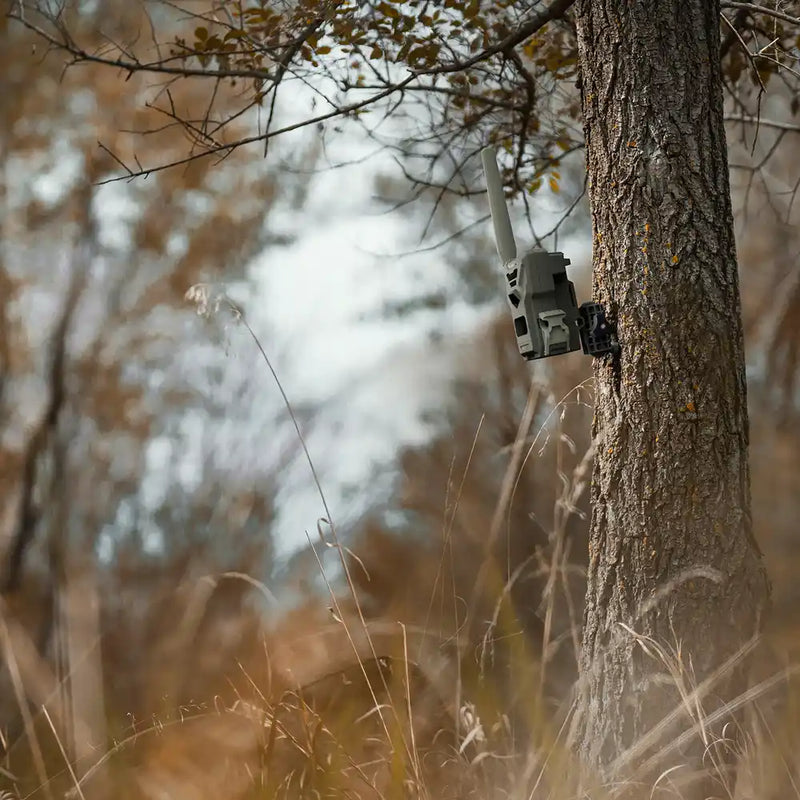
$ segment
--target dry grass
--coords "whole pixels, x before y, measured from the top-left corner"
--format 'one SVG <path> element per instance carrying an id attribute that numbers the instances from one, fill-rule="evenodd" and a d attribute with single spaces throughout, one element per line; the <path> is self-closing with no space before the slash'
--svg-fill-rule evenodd
<path id="1" fill-rule="evenodd" d="M 376 519 L 365 525 L 351 551 L 342 545 L 334 524 L 322 521 L 311 559 L 323 576 L 324 551 L 337 554 L 345 580 L 329 587 L 329 598 L 310 597 L 269 624 L 262 609 L 274 592 L 241 570 L 210 577 L 191 575 L 173 565 L 101 576 L 76 572 L 65 581 L 55 625 L 56 652 L 44 652 L 27 634 L 37 589 L 35 581 L 4 601 L 0 632 L 5 663 L 4 690 L 19 712 L 17 728 L 2 731 L 5 757 L 0 767 L 0 797 L 210 800 L 214 798 L 512 798 L 516 800 L 682 797 L 697 775 L 679 758 L 682 744 L 697 737 L 705 744 L 704 774 L 711 775 L 721 798 L 785 798 L 799 794 L 800 748 L 795 631 L 790 615 L 776 620 L 764 641 L 753 642 L 713 676 L 697 685 L 677 643 L 654 642 L 626 629 L 679 691 L 675 710 L 601 775 L 587 773 L 573 753 L 575 679 L 582 603 L 586 494 L 591 453 L 586 436 L 591 397 L 582 373 L 561 372 L 561 386 L 529 381 L 509 360 L 502 327 L 487 339 L 498 347 L 492 374 L 465 394 L 447 436 L 403 458 L 404 479 L 397 503 L 409 520 L 404 530 L 390 531 Z M 760 671 L 748 692 L 721 710 L 705 703 L 718 681 L 752 650 L 760 653 Z M 741 729 L 713 737 L 714 722 L 735 709 L 747 712 Z M 110 610 L 100 598 L 111 588 L 127 599 Z M 786 540 L 762 536 L 769 553 L 786 551 Z M 763 465 L 755 449 L 756 506 Z M 734 776 L 727 767 L 733 747 L 739 768 Z M 655 763 L 663 766 L 655 781 L 650 777 Z"/>

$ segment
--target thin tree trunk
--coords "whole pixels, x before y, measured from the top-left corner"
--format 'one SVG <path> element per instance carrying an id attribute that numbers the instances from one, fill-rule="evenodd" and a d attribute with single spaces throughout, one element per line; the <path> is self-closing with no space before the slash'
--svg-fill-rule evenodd
<path id="1" fill-rule="evenodd" d="M 582 655 L 583 699 L 582 750 L 591 762 L 602 767 L 642 766 L 644 754 L 656 752 L 690 726 L 684 714 L 646 749 L 642 737 L 681 703 L 674 681 L 658 679 L 669 671 L 646 636 L 676 656 L 690 689 L 708 677 L 757 631 L 769 591 L 760 553 L 751 533 L 745 365 L 719 65 L 719 5 L 705 0 L 579 0 L 576 8 L 593 232 L 594 297 L 604 304 L 618 329 L 621 354 L 596 365 L 595 465 L 587 600 Z M 726 672 L 701 699 L 706 714 L 730 700 L 740 688 L 742 668 Z M 660 769 L 689 761 L 697 765 L 705 747 L 695 736 L 660 762 Z M 619 758 L 638 742 L 637 758 Z M 711 728 L 717 735 L 727 717 Z"/>

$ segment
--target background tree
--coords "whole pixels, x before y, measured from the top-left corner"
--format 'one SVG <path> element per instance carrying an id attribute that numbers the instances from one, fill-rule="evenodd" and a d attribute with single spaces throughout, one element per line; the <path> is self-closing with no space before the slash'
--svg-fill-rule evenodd
<path id="1" fill-rule="evenodd" d="M 262 207 L 264 199 L 294 192 L 289 177 L 282 181 L 238 156 L 222 179 L 201 163 L 148 185 L 100 186 L 119 166 L 109 152 L 96 146 L 99 134 L 114 148 L 120 113 L 148 119 L 138 94 L 143 82 L 135 76 L 121 99 L 114 75 L 86 71 L 64 75 L 62 59 L 37 52 L 37 38 L 4 15 L 1 30 L 6 67 L 0 80 L 0 200 L 3 209 L 0 254 L 0 593 L 2 597 L 4 665 L 17 659 L 20 686 L 8 668 L 1 675 L 0 723 L 5 754 L 20 766 L 19 742 L 26 724 L 22 697 L 39 706 L 47 702 L 66 749 L 81 770 L 106 736 L 119 736 L 117 709 L 150 714 L 172 696 L 195 692 L 208 674 L 174 642 L 175 624 L 161 628 L 179 596 L 205 577 L 254 568 L 271 569 L 276 475 L 286 462 L 280 407 L 269 403 L 243 367 L 230 364 L 184 296 L 188 286 L 225 277 L 233 283 L 242 276 L 242 265 L 267 237 Z M 246 585 L 231 579 L 207 596 L 209 613 L 246 602 Z M 250 439 L 252 423 L 272 437 L 273 447 L 242 472 L 241 441 Z M 140 10 L 118 8 L 113 33 L 127 36 L 141 24 Z M 181 151 L 184 143 L 169 131 L 150 140 L 160 152 Z M 187 113 L 199 99 L 188 86 L 172 94 L 176 107 Z M 221 444 L 241 448 L 233 464 Z M 157 672 L 147 663 L 159 659 Z"/>
<path id="2" fill-rule="evenodd" d="M 143 176 L 232 151 L 244 143 L 264 142 L 297 126 L 318 124 L 324 141 L 330 120 L 342 117 L 402 154 L 402 168 L 421 195 L 434 193 L 434 212 L 448 191 L 468 197 L 477 192 L 473 156 L 487 140 L 506 148 L 505 174 L 512 196 L 570 185 L 567 153 L 585 146 L 576 121 L 583 119 L 595 237 L 595 288 L 619 327 L 623 351 L 618 361 L 598 366 L 597 465 L 589 598 L 584 650 L 586 687 L 584 750 L 602 765 L 642 754 L 628 749 L 674 708 L 678 696 L 653 680 L 666 665 L 647 655 L 659 647 L 669 663 L 676 647 L 712 709 L 734 698 L 740 684 L 727 673 L 703 684 L 757 629 L 766 589 L 758 553 L 750 535 L 744 369 L 719 80 L 729 93 L 732 119 L 758 132 L 758 101 L 770 78 L 794 87 L 793 50 L 798 21 L 788 5 L 778 12 L 750 4 L 723 3 L 721 35 L 717 8 L 678 6 L 610 8 L 602 22 L 573 4 L 480 3 L 302 3 L 209 6 L 207 14 L 195 11 L 193 36 L 169 36 L 168 16 L 157 21 L 173 49 L 168 55 L 142 40 L 99 51 L 76 34 L 68 7 L 55 17 L 31 6 L 15 14 L 49 43 L 79 61 L 91 61 L 168 81 L 208 79 L 214 88 L 198 116 L 176 112 L 169 94 L 160 86 L 161 112 L 192 139 L 192 150 L 179 158 L 142 164 L 128 158 L 122 177 Z M 294 81 L 312 84 L 309 112 L 279 127 L 281 88 Z M 782 336 L 795 293 L 789 291 L 771 334 L 779 345 L 769 367 L 792 376 L 793 336 Z M 241 138 L 232 127 L 263 106 L 264 129 Z M 229 81 L 240 104 L 233 112 L 223 102 L 219 84 Z M 385 132 L 399 113 L 407 115 L 413 132 Z M 762 126 L 789 133 L 794 126 L 764 118 Z M 634 688 L 642 692 L 630 706 L 621 694 Z M 743 604 L 728 621 L 730 609 L 729 596 Z M 651 14 L 662 21 L 657 31 L 647 22 Z M 683 89 L 688 74 L 700 85 Z M 573 86 L 581 81 L 583 106 Z"/>

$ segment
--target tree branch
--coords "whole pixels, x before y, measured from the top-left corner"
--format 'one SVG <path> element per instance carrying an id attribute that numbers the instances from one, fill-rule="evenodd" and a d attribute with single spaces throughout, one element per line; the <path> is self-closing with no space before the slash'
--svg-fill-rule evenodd
<path id="1" fill-rule="evenodd" d="M 404 89 L 412 81 L 416 79 L 416 75 L 410 74 L 403 81 L 391 85 L 384 90 L 362 101 L 334 109 L 330 112 L 303 120 L 273 131 L 242 138 L 230 143 L 219 144 L 181 159 L 149 168 L 144 168 L 133 170 L 126 166 L 127 175 L 107 179 L 96 183 L 98 185 L 143 177 L 175 167 L 184 165 L 205 157 L 221 153 L 228 154 L 235 149 L 248 144 L 266 141 L 280 135 L 331 119 L 347 115 L 377 102 L 384 98 Z"/>
<path id="2" fill-rule="evenodd" d="M 555 0 L 548 7 L 533 16 L 514 32 L 506 37 L 496 44 L 464 61 L 432 68 L 416 70 L 415 74 L 440 74 L 462 71 L 493 56 L 511 49 L 527 39 L 551 21 L 559 18 L 574 4 L 575 0 Z"/>
<path id="3" fill-rule="evenodd" d="M 212 70 L 185 66 L 169 66 L 162 60 L 155 62 L 142 62 L 120 58 L 109 58 L 90 53 L 67 39 L 61 40 L 18 14 L 12 13 L 8 16 L 15 20 L 57 49 L 69 53 L 78 62 L 87 62 L 120 69 L 129 73 L 144 72 L 173 75 L 184 77 L 200 77 L 224 79 L 245 78 L 264 80 L 270 80 L 274 77 L 269 71 L 252 69 L 216 69 Z M 203 55 L 214 55 L 212 52 Z"/>
<path id="4" fill-rule="evenodd" d="M 738 9 L 769 16 L 796 26 L 800 26 L 800 18 L 794 17 L 777 10 L 764 7 L 753 3 L 739 2 L 734 2 L 731 0 L 723 0 L 720 4 L 721 8 L 727 8 Z"/>
<path id="5" fill-rule="evenodd" d="M 726 115 L 723 121 L 730 122 L 734 122 L 750 124 L 771 128 L 782 131 L 800 133 L 800 125 L 750 116 L 740 115 L 742 116 Z"/>

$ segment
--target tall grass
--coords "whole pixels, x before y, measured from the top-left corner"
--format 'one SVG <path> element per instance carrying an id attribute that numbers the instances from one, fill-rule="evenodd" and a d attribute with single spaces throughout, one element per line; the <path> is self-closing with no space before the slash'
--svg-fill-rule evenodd
<path id="1" fill-rule="evenodd" d="M 266 618 L 253 596 L 272 598 L 274 590 L 243 571 L 197 579 L 173 574 L 126 576 L 133 600 L 124 614 L 104 618 L 97 577 L 84 572 L 67 576 L 56 624 L 56 652 L 43 654 L 20 622 L 24 597 L 1 607 L 0 626 L 5 672 L 3 687 L 16 698 L 20 724 L 3 732 L 0 798 L 134 798 L 187 800 L 265 798 L 512 798 L 516 800 L 567 800 L 571 798 L 681 798 L 703 773 L 721 798 L 777 798 L 800 796 L 800 718 L 796 680 L 800 662 L 778 662 L 779 638 L 751 642 L 707 680 L 697 684 L 677 642 L 656 642 L 622 627 L 676 688 L 679 701 L 672 712 L 599 775 L 579 763 L 573 742 L 579 720 L 577 670 L 584 575 L 582 558 L 591 452 L 587 437 L 590 386 L 580 374 L 562 374 L 563 386 L 529 377 L 501 358 L 452 419 L 451 430 L 428 448 L 403 455 L 404 479 L 397 501 L 412 521 L 399 535 L 372 519 L 348 547 L 342 542 L 299 423 L 280 388 L 327 513 L 308 549 L 329 594 L 326 601 L 312 596 L 277 619 Z M 706 703 L 717 682 L 755 651 L 760 672 L 746 692 L 720 709 Z M 703 764 L 684 764 L 679 756 L 686 741 L 699 738 L 705 746 Z M 745 712 L 739 729 L 715 736 L 716 722 L 735 711 Z M 328 579 L 323 564 L 328 550 L 336 553 L 344 580 Z M 243 314 L 226 299 L 195 295 L 207 308 L 224 305 L 244 324 Z M 248 326 L 258 350 L 280 386 L 263 346 Z M 729 770 L 732 750 L 738 769 Z"/>

